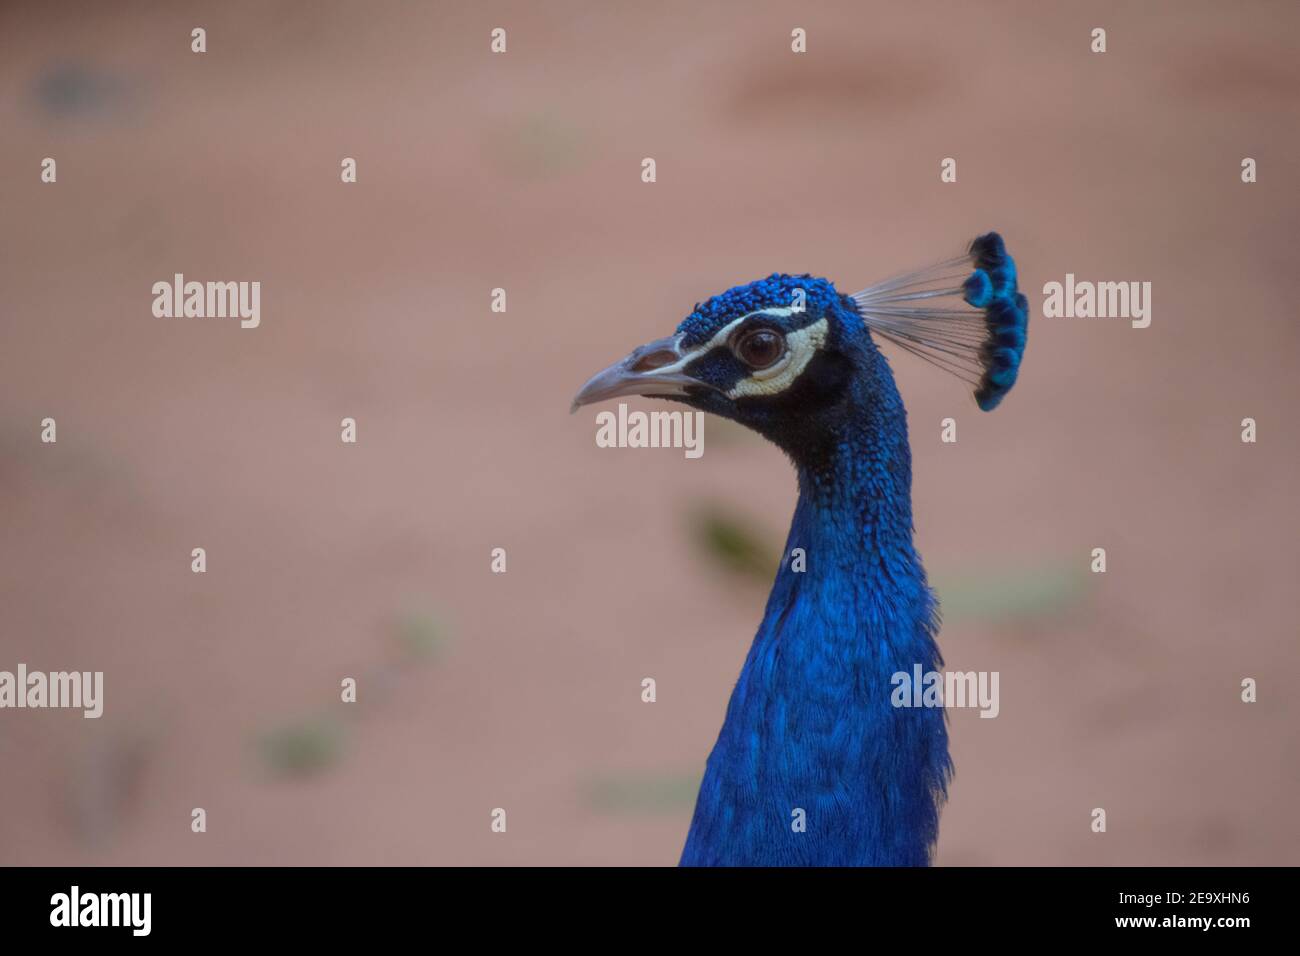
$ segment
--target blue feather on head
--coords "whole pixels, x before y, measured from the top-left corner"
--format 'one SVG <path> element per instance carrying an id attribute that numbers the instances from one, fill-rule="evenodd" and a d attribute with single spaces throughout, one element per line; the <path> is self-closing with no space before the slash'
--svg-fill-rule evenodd
<path id="1" fill-rule="evenodd" d="M 967 255 L 879 284 L 853 296 L 867 326 L 895 344 L 970 383 L 980 410 L 990 411 L 997 407 L 1016 382 L 1027 338 L 1028 300 L 1018 291 L 1016 266 L 999 233 L 991 232 L 977 237 L 970 245 Z M 977 312 L 942 306 L 944 298 L 959 298 Z M 973 265 L 974 270 L 963 278 L 962 273 Z M 958 287 L 951 286 L 954 279 L 962 279 Z"/>
<path id="2" fill-rule="evenodd" d="M 980 409 L 989 411 L 996 407 L 1015 383 L 1026 343 L 1028 315 L 1027 300 L 1018 290 L 1015 261 L 1007 254 L 1002 237 L 993 231 L 974 240 L 969 250 L 977 268 L 964 285 L 966 301 L 973 306 L 984 309 L 988 338 L 980 350 L 985 372 L 975 394 Z M 972 296 L 972 285 L 980 293 Z"/>

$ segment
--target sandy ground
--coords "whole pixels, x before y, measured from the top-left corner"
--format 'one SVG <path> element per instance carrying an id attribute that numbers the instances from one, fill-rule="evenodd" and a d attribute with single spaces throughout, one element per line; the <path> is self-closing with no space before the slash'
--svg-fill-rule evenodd
<path id="1" fill-rule="evenodd" d="M 466 4 L 226 3 L 189 6 L 9 3 L 0 12 L 0 668 L 104 670 L 107 715 L 95 722 L 70 712 L 0 711 L 0 864 L 673 864 L 687 830 L 691 794 L 762 607 L 765 589 L 736 582 L 693 546 L 686 515 L 702 501 L 723 501 L 779 545 L 793 500 L 793 476 L 777 451 L 710 421 L 705 455 L 595 448 L 594 410 L 568 417 L 567 402 L 586 376 L 638 343 L 668 333 L 699 299 L 772 271 L 814 271 L 850 289 L 950 253 L 989 227 L 1006 234 L 1037 312 L 1042 283 L 1065 277 L 1153 282 L 1153 325 L 1035 317 L 1020 385 L 996 415 L 982 416 L 958 384 L 903 356 L 894 361 L 913 424 L 919 545 L 934 573 L 1005 581 L 1044 567 L 1076 568 L 1078 593 L 1040 613 L 954 614 L 941 639 L 950 667 L 1001 672 L 1001 716 L 953 715 L 956 775 L 937 855 L 941 864 L 1280 864 L 1300 861 L 1296 627 L 1297 173 L 1300 9 L 1291 3 L 1094 5 L 854 4 Z M 149 287 L 170 275 L 262 281 L 262 327 L 153 318 Z M 343 722 L 341 749 L 314 774 L 279 773 L 257 741 L 321 714 Z M 394 651 L 394 633 L 425 612 L 437 620 L 438 653 L 422 664 Z M 335 701 L 347 675 L 363 678 L 355 710 Z M 508 28 L 508 54 L 487 52 L 491 27 Z M 1107 27 L 1109 53 L 1089 53 L 1089 29 Z M 958 418 L 958 444 L 939 443 L 939 419 Z M 359 183 L 339 183 L 341 157 L 358 158 Z M 789 53 L 792 27 L 808 30 L 809 54 Z M 1239 181 L 1242 156 L 1259 160 L 1259 183 Z M 491 548 L 507 548 L 508 574 L 489 573 Z M 1086 573 L 1096 546 L 1108 548 L 1107 574 Z M 958 158 L 958 183 L 938 182 L 944 156 Z M 58 159 L 58 184 L 38 181 L 44 156 Z M 357 445 L 339 442 L 342 417 L 358 420 Z M 43 417 L 57 418 L 58 444 L 39 443 Z M 189 52 L 194 25 L 207 27 L 208 53 Z M 1091 808 L 1107 809 L 1108 833 L 1089 832 Z M 1257 444 L 1238 440 L 1244 416 L 1259 421 Z M 488 311 L 495 286 L 508 289 L 508 313 Z M 507 834 L 489 832 L 493 807 L 507 808 Z M 1246 676 L 1259 679 L 1258 703 L 1238 700 Z M 190 833 L 191 807 L 207 810 L 208 832 Z M 208 549 L 208 573 L 190 573 L 195 546 Z M 658 161 L 657 183 L 639 181 L 643 156 Z M 644 676 L 658 681 L 658 703 L 640 702 Z"/>

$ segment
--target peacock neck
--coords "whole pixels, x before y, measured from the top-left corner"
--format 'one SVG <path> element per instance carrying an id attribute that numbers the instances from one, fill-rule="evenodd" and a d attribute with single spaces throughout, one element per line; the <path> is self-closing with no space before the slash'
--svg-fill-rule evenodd
<path id="1" fill-rule="evenodd" d="M 782 565 L 711 755 L 683 858 L 683 864 L 922 865 L 928 862 L 949 767 L 943 711 L 903 710 L 891 706 L 892 674 L 941 665 L 933 634 L 933 600 L 912 541 L 910 458 L 900 405 L 890 422 L 866 420 L 798 463 L 800 492 Z"/>
<path id="2" fill-rule="evenodd" d="M 905 571 L 913 567 L 919 571 L 920 563 L 912 545 L 911 475 L 910 456 L 905 432 L 893 435 L 849 435 L 838 441 L 831 452 L 812 463 L 797 464 L 799 495 L 791 530 L 809 535 L 811 546 L 825 548 L 832 561 L 825 570 L 850 569 L 872 575 L 878 568 Z"/>

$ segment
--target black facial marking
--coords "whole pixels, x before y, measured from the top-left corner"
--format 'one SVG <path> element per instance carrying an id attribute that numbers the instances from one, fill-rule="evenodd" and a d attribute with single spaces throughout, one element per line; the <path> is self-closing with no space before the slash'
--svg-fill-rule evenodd
<path id="1" fill-rule="evenodd" d="M 728 346 L 719 346 L 687 364 L 683 370 L 686 374 L 725 393 L 730 390 L 740 381 L 748 377 L 751 370 L 741 362 Z"/>
<path id="2" fill-rule="evenodd" d="M 828 438 L 836 433 L 836 425 L 847 416 L 848 399 L 855 368 L 853 361 L 846 355 L 837 351 L 819 350 L 803 371 L 788 389 L 774 395 L 741 397 L 734 402 L 735 411 L 733 417 L 755 429 L 786 450 L 808 449 L 817 444 L 823 436 Z"/>

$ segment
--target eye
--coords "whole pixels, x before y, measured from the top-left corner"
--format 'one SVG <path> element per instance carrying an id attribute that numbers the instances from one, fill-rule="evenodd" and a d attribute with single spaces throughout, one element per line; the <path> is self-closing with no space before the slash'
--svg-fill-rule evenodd
<path id="1" fill-rule="evenodd" d="M 768 368 L 781 359 L 785 352 L 785 341 L 783 336 L 769 329 L 761 328 L 743 334 L 735 343 L 733 351 L 744 363 L 756 370 Z"/>

